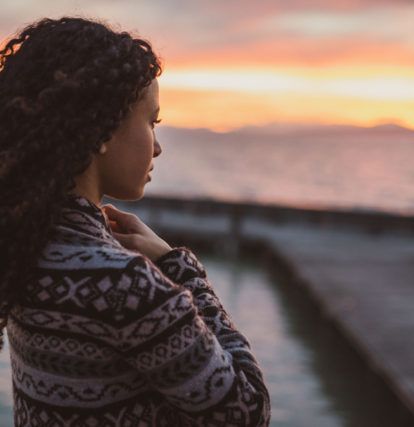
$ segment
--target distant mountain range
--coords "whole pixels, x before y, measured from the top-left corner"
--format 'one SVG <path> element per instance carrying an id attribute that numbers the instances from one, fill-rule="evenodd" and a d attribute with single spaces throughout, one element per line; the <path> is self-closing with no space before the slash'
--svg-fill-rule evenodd
<path id="1" fill-rule="evenodd" d="M 170 140 L 190 140 L 208 142 L 213 142 L 219 140 L 227 140 L 260 138 L 269 139 L 282 136 L 303 138 L 326 137 L 340 137 L 343 139 L 349 137 L 391 137 L 414 138 L 414 130 L 409 128 L 390 123 L 369 127 L 363 127 L 347 125 L 324 125 L 302 124 L 285 124 L 275 123 L 261 126 L 247 126 L 226 132 L 218 132 L 205 128 L 183 128 L 167 126 L 161 126 L 157 128 L 157 133 L 161 138 L 165 136 Z"/>
<path id="2" fill-rule="evenodd" d="M 325 125 L 303 124 L 282 124 L 277 123 L 261 126 L 248 126 L 240 128 L 234 131 L 238 133 L 273 134 L 275 135 L 282 134 L 360 134 L 409 134 L 414 135 L 414 130 L 392 123 L 379 125 L 371 127 L 364 127 L 348 125 Z"/>

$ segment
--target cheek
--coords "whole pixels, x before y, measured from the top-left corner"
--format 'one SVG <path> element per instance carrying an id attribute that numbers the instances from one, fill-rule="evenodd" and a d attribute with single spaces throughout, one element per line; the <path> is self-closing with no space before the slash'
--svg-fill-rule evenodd
<path id="1" fill-rule="evenodd" d="M 155 139 L 152 132 L 150 133 L 149 133 L 141 140 L 141 144 L 139 144 L 138 151 L 139 151 L 139 155 L 145 163 L 146 162 L 151 161 L 154 151 L 154 147 Z"/>
<path id="2" fill-rule="evenodd" d="M 155 141 L 152 129 L 146 129 L 141 127 L 124 134 L 122 140 L 111 155 L 112 168 L 116 169 L 115 173 L 119 176 L 129 179 L 145 174 L 151 164 L 154 151 L 154 143 Z"/>
<path id="3" fill-rule="evenodd" d="M 128 163 L 128 161 L 134 166 L 135 173 L 141 174 L 146 173 L 152 161 L 154 150 L 154 139 L 152 134 L 148 134 L 144 135 L 140 134 L 140 139 L 136 139 L 135 144 L 133 144 L 133 149 L 130 150 L 126 160 Z"/>

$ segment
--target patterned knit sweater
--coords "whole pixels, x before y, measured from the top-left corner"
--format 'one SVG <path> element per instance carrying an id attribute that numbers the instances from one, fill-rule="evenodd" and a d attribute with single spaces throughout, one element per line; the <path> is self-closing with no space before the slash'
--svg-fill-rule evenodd
<path id="1" fill-rule="evenodd" d="M 271 412 L 269 394 L 260 368 L 246 337 L 238 331 L 210 284 L 203 266 L 188 247 L 176 247 L 154 262 L 139 252 L 126 249 L 114 238 L 103 210 L 83 196 L 69 196 L 59 221 L 54 225 L 54 236 L 39 256 L 35 279 L 10 313 L 6 331 L 10 346 L 15 427 L 70 427 L 219 426 L 269 426 Z"/>

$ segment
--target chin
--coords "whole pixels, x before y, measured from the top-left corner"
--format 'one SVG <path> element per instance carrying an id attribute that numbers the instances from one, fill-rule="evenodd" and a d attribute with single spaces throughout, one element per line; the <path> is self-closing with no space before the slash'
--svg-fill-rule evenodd
<path id="1" fill-rule="evenodd" d="M 144 196 L 144 187 L 142 187 L 138 188 L 135 192 L 134 196 L 134 200 L 138 200 L 143 198 Z"/>
<path id="2" fill-rule="evenodd" d="M 130 193 L 124 200 L 129 201 L 136 201 L 142 199 L 144 195 L 144 191 L 141 189 L 142 190 L 137 190 Z"/>
<path id="3" fill-rule="evenodd" d="M 112 195 L 108 196 L 118 200 L 127 201 L 136 201 L 142 199 L 144 195 L 144 188 L 142 187 L 136 187 L 135 189 L 131 189 L 127 191 L 122 192 L 122 194 L 117 194 L 116 196 Z"/>

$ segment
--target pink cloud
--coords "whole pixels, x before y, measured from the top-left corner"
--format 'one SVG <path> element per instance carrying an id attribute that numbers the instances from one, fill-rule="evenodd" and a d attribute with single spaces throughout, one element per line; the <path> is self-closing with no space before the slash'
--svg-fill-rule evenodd
<path id="1" fill-rule="evenodd" d="M 191 0 L 168 0 L 140 4 L 134 0 L 125 0 L 117 2 L 98 0 L 91 0 L 75 10 L 69 0 L 63 0 L 53 6 L 63 14 L 82 12 L 118 23 L 125 29 L 138 29 L 142 35 L 152 41 L 155 49 L 170 63 L 227 63 L 238 62 L 242 64 L 257 63 L 329 63 L 349 60 L 396 61 L 400 63 L 412 63 L 414 55 L 412 41 L 412 23 L 414 19 L 414 5 L 411 0 L 265 0 L 257 2 L 249 0 L 202 0 L 195 2 Z M 0 18 L 0 31 L 5 38 L 11 30 L 39 17 L 48 15 L 49 2 L 30 0 L 24 11 L 7 0 L 7 23 Z"/>

